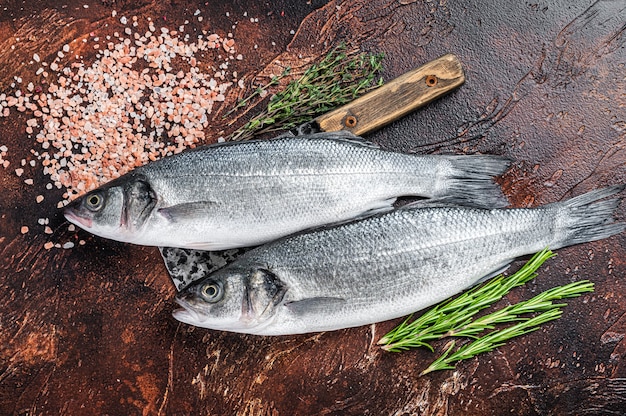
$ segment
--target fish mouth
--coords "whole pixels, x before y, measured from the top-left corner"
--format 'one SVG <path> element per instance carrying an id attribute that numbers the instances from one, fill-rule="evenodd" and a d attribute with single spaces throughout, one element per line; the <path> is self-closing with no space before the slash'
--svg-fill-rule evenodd
<path id="1" fill-rule="evenodd" d="M 193 325 L 198 325 L 204 321 L 204 319 L 201 319 L 201 315 L 185 300 L 178 297 L 174 299 L 182 308 L 175 309 L 172 313 L 173 317 L 177 320 L 181 322 Z"/>
<path id="2" fill-rule="evenodd" d="M 68 221 L 77 225 L 84 228 L 91 228 L 93 224 L 93 220 L 91 218 L 87 218 L 79 215 L 77 211 L 71 207 L 66 207 L 64 211 L 64 216 Z"/>

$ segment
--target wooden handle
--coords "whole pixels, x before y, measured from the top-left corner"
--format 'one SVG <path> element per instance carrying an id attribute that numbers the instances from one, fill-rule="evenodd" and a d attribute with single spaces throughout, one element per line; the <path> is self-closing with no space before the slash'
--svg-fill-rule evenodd
<path id="1" fill-rule="evenodd" d="M 322 131 L 331 131 L 348 130 L 357 135 L 361 135 L 375 130 L 423 106 L 463 84 L 465 80 L 461 64 L 457 57 L 451 54 L 447 54 L 420 67 L 396 78 L 348 104 L 316 118 L 315 122 L 319 125 Z"/>

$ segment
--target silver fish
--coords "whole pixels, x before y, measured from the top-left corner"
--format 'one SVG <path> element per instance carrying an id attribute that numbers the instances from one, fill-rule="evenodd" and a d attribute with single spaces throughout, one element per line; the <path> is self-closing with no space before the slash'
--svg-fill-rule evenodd
<path id="1" fill-rule="evenodd" d="M 507 202 L 491 177 L 501 174 L 508 166 L 508 160 L 491 156 L 425 156 L 388 151 L 378 148 L 347 132 L 316 134 L 209 146 L 178 154 L 143 166 L 81 197 L 66 207 L 64 214 L 69 221 L 99 236 L 135 244 L 207 250 L 221 250 L 258 245 L 306 229 L 392 209 L 392 205 L 399 196 L 419 196 L 486 207 L 505 206 Z"/>
<path id="2" fill-rule="evenodd" d="M 624 231 L 626 223 L 614 222 L 612 216 L 621 199 L 598 200 L 622 192 L 624 185 L 596 190 L 569 200 L 535 208 L 488 210 L 461 206 L 409 207 L 332 228 L 322 229 L 285 238 L 249 251 L 230 264 L 179 292 L 175 300 L 183 307 L 172 313 L 181 322 L 212 329 L 263 335 L 281 335 L 334 330 L 368 324 L 404 316 L 439 302 L 502 270 L 516 257 L 537 252 L 547 247 L 552 249 L 602 239 Z"/>

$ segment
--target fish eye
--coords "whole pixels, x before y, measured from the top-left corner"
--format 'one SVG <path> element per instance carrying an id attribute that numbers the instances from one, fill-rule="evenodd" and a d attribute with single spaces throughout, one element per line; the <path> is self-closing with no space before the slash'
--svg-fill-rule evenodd
<path id="1" fill-rule="evenodd" d="M 103 196 L 98 193 L 94 193 L 86 197 L 85 204 L 88 209 L 92 211 L 99 211 L 103 206 L 104 200 Z"/>
<path id="2" fill-rule="evenodd" d="M 220 284 L 216 282 L 212 281 L 203 285 L 201 292 L 202 295 L 205 300 L 212 303 L 218 302 L 222 297 L 223 292 Z"/>

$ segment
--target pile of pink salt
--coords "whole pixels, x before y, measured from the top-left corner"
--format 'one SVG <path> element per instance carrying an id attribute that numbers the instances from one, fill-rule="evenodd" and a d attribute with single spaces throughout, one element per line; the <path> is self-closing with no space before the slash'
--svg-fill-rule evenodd
<path id="1" fill-rule="evenodd" d="M 76 197 L 149 161 L 179 152 L 202 141 L 212 108 L 216 102 L 224 101 L 227 90 L 237 81 L 236 74 L 227 73 L 230 60 L 241 59 L 241 55 L 235 56 L 235 41 L 230 34 L 225 37 L 205 32 L 192 41 L 182 25 L 177 31 L 155 27 L 152 21 L 144 34 L 132 30 L 137 27 L 137 18 L 121 17 L 120 22 L 126 26 L 123 34 L 116 33 L 103 39 L 92 34 L 90 40 L 98 52 L 92 65 L 66 60 L 71 53 L 71 45 L 64 45 L 48 65 L 37 53 L 32 60 L 41 64 L 35 75 L 46 77 L 49 83 L 45 90 L 30 83 L 24 86 L 20 77 L 15 78 L 13 95 L 0 94 L 0 116 L 8 117 L 13 109 L 33 115 L 26 122 L 26 133 L 39 143 L 39 148 L 30 150 L 51 180 L 45 188 L 65 189 L 64 200 L 59 203 L 59 208 Z M 8 167 L 10 163 L 5 158 L 8 150 L 6 146 L 0 146 L 0 166 Z M 199 64 L 201 58 L 203 68 L 211 68 L 211 73 L 201 70 Z"/>

